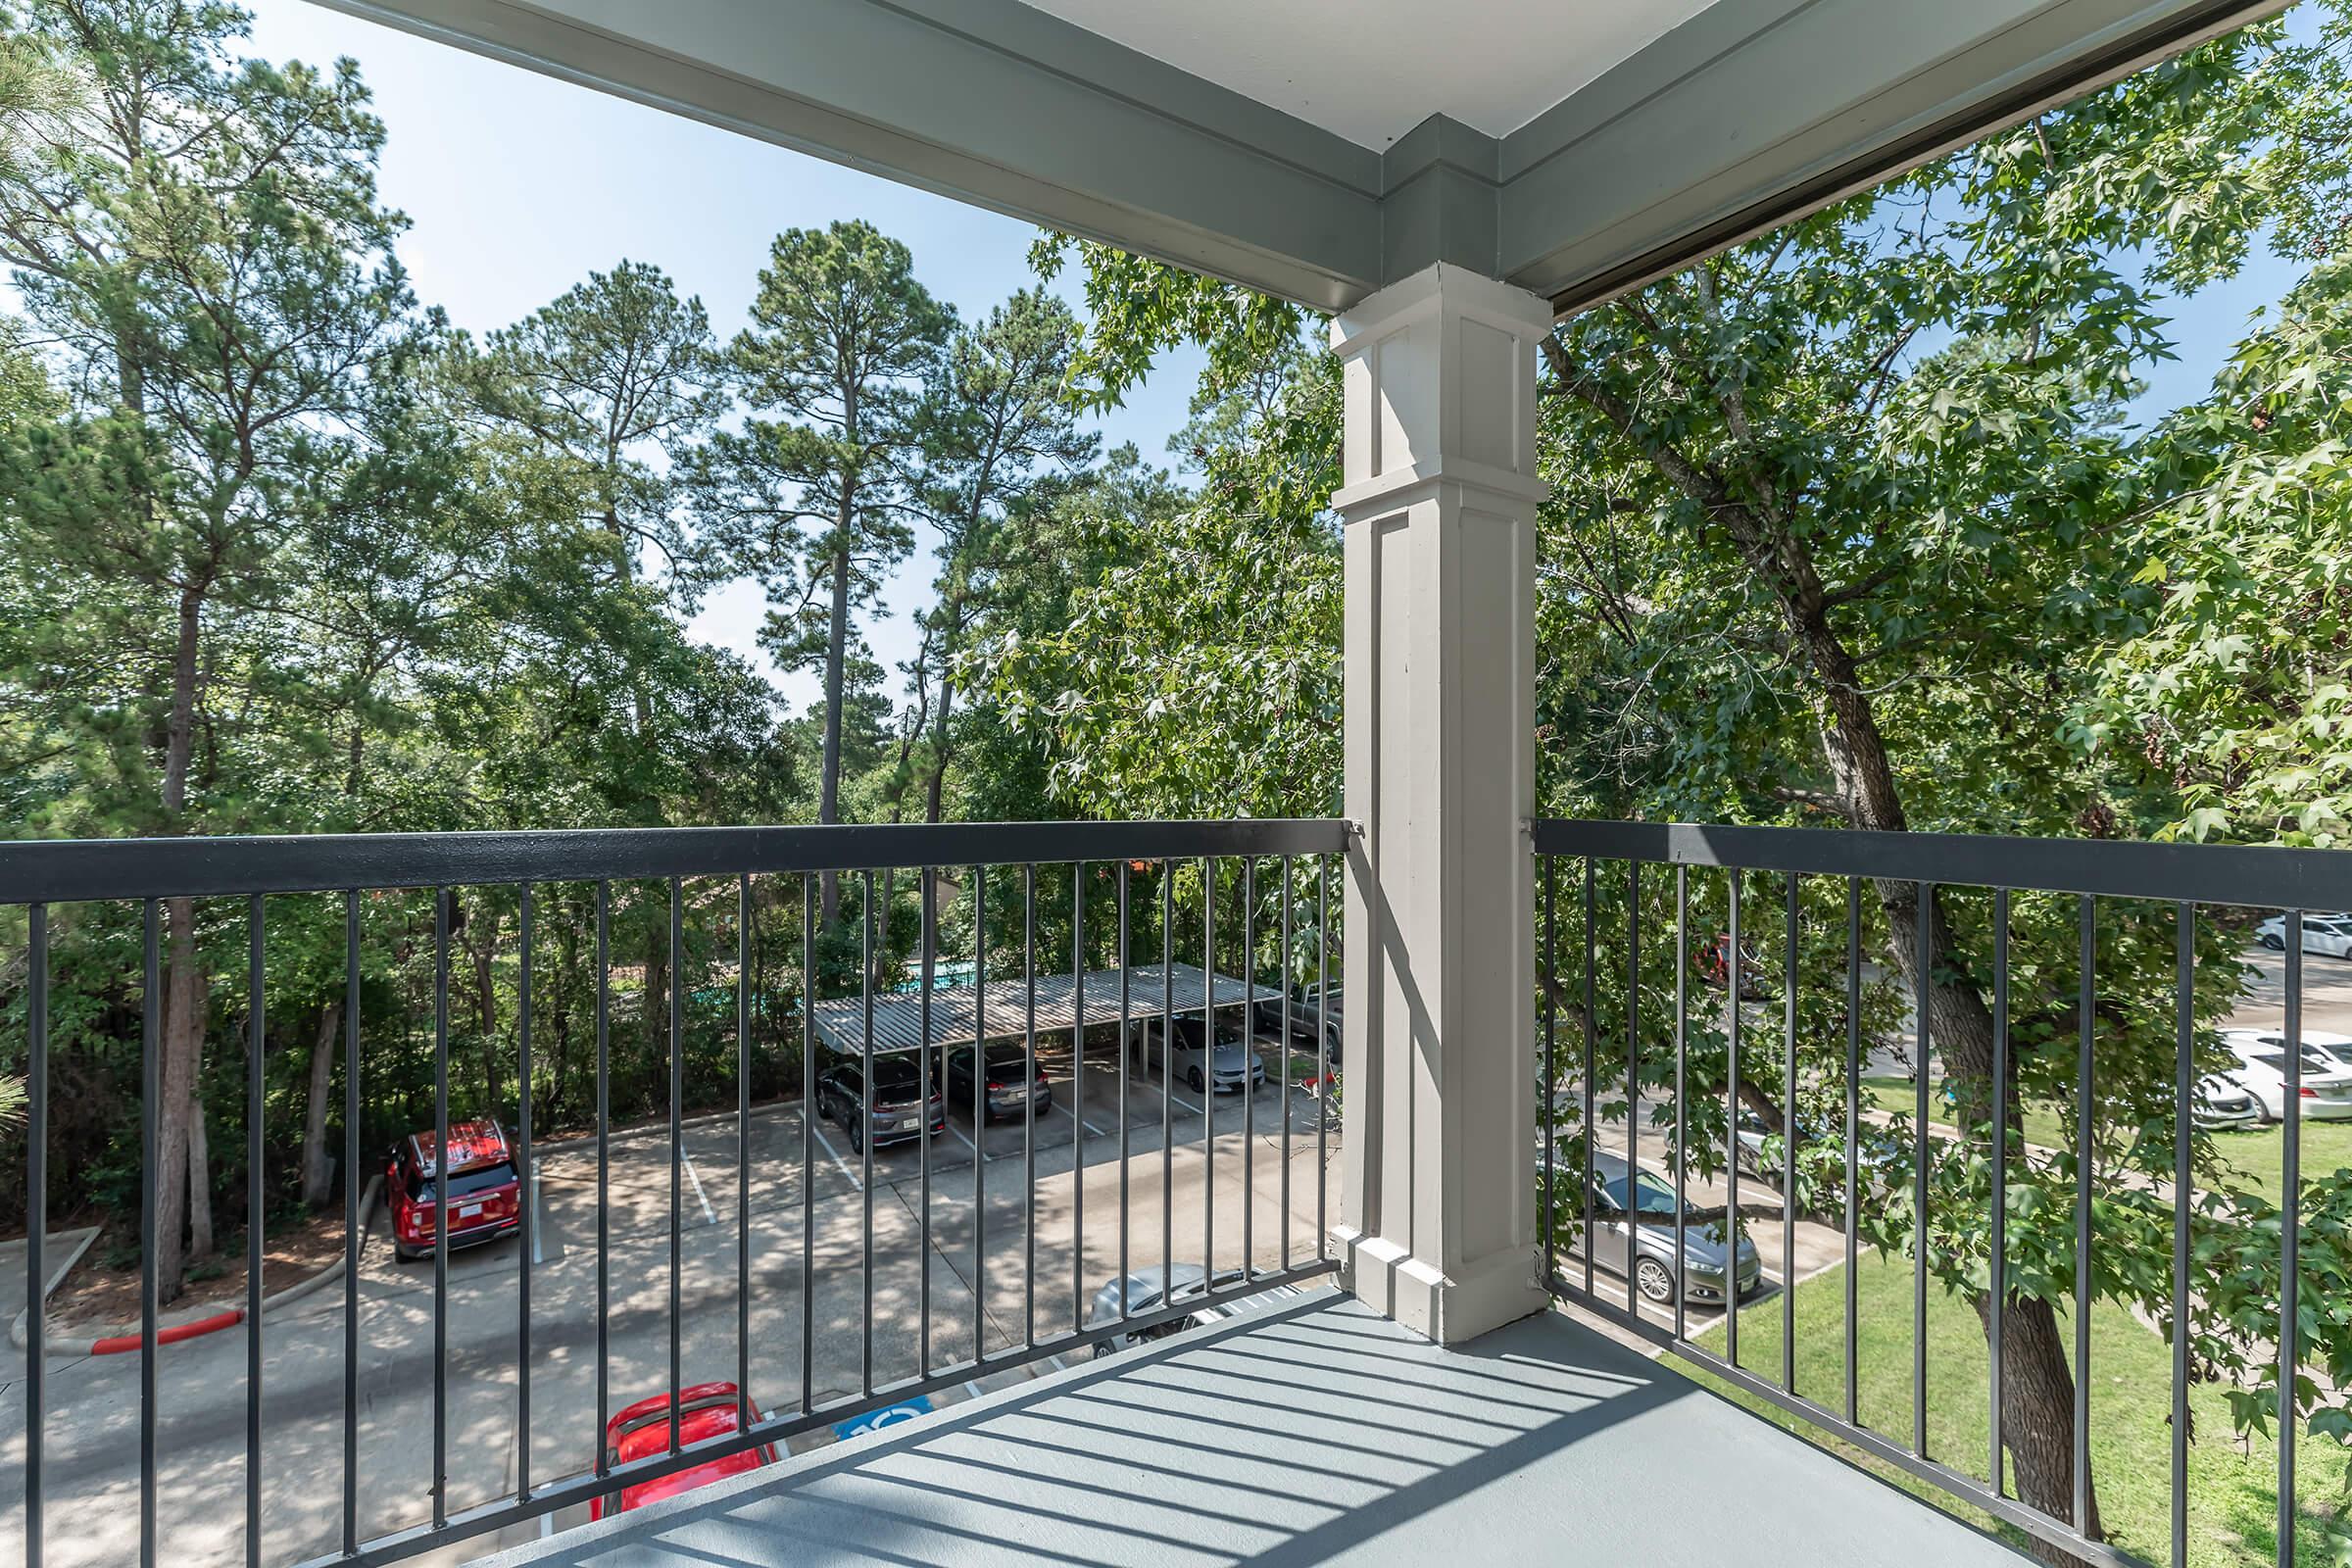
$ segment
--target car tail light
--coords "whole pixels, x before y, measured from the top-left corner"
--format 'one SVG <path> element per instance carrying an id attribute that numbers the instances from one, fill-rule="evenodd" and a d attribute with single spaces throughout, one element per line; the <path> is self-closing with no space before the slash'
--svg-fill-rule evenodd
<path id="1" fill-rule="evenodd" d="M 2302 1086 L 2299 1090 L 2300 1098 L 2315 1099 L 2319 1098 L 2319 1091 L 2307 1086 Z"/>
<path id="2" fill-rule="evenodd" d="M 992 1093 L 1001 1092 L 1008 1086 L 1000 1082 L 992 1080 L 986 1083 L 986 1090 Z"/>

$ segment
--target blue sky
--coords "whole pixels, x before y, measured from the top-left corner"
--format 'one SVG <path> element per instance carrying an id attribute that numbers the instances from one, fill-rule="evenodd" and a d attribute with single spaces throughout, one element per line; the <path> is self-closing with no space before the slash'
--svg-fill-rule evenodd
<path id="1" fill-rule="evenodd" d="M 414 220 L 400 250 L 420 296 L 477 334 L 508 323 L 622 258 L 658 265 L 706 305 L 722 339 L 740 326 L 774 233 L 860 216 L 910 246 L 921 280 L 970 318 L 1033 279 L 1026 262 L 1031 225 L 295 0 L 246 0 L 254 16 L 250 53 L 320 63 L 344 55 L 358 60 L 389 132 L 380 170 L 381 197 Z M 2296 270 L 2263 251 L 2239 276 L 2178 305 L 2173 330 L 2178 359 L 2155 366 L 2133 415 L 2142 421 L 2200 395 L 2255 309 L 2284 293 Z M 1184 423 L 1200 362 L 1190 350 L 1169 356 L 1122 409 L 1095 421 L 1108 443 L 1133 442 L 1151 462 L 1166 463 L 1166 439 Z M 923 538 L 887 587 L 867 638 L 887 670 L 913 652 L 909 612 L 926 602 L 935 539 Z M 695 635 L 740 652 L 776 676 L 755 640 L 764 602 L 759 585 L 742 581 L 713 596 L 692 625 Z M 806 710 L 817 689 L 814 676 L 775 677 L 795 710 Z"/>
<path id="2" fill-rule="evenodd" d="M 511 322 L 622 258 L 661 266 L 684 292 L 701 296 L 722 340 L 743 324 L 759 270 L 777 231 L 862 217 L 911 247 L 919 279 L 969 318 L 1035 279 L 1025 261 L 1033 226 L 748 138 L 450 48 L 298 0 L 246 0 L 254 18 L 248 53 L 322 64 L 341 55 L 357 59 L 388 130 L 379 175 L 382 200 L 414 220 L 399 250 L 422 301 L 443 306 L 455 323 L 478 334 Z M 1107 443 L 1133 442 L 1149 461 L 1164 464 L 1167 438 L 1185 422 L 1200 361 L 1190 351 L 1170 356 L 1121 409 L 1096 421 Z M 913 653 L 908 612 L 926 600 L 935 539 L 922 539 L 890 585 L 868 640 L 887 670 Z M 693 625 L 695 635 L 736 650 L 775 674 L 754 640 L 764 603 L 759 586 L 744 581 L 712 597 Z M 806 710 L 818 687 L 814 676 L 776 677 L 796 711 Z"/>

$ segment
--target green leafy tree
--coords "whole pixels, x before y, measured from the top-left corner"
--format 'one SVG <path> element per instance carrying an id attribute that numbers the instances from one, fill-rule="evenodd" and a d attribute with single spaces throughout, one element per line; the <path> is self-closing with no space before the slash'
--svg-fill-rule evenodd
<path id="1" fill-rule="evenodd" d="M 354 71 L 232 62 L 227 47 L 244 21 L 231 7 L 139 0 L 36 0 L 12 18 L 7 50 L 76 83 L 76 92 L 12 119 L 11 178 L 0 182 L 0 249 L 31 322 L 51 342 L 74 407 L 65 419 L 29 426 L 13 448 L 10 515 L 20 559 L 83 585 L 58 623 L 108 648 L 140 650 L 58 712 L 82 735 L 80 760 L 106 762 L 105 785 L 81 790 L 51 818 L 118 831 L 183 833 L 252 820 L 251 784 L 220 733 L 250 711 L 212 701 L 222 670 L 249 666 L 257 621 L 281 604 L 321 483 L 352 457 L 351 425 L 371 382 L 408 353 L 411 296 L 389 249 L 401 220 L 376 203 L 372 168 L 382 135 Z M 199 1095 L 209 989 L 194 905 L 167 900 L 157 1208 L 159 1274 L 167 1297 L 178 1293 L 185 1250 L 210 1250 L 212 1224 Z"/>
<path id="2" fill-rule="evenodd" d="M 751 311 L 752 324 L 729 344 L 728 359 L 736 390 L 750 411 L 739 430 L 718 432 L 692 465 L 701 526 L 733 570 L 765 583 L 772 607 L 768 640 L 788 668 L 822 662 L 825 710 L 817 818 L 822 824 L 841 821 L 844 698 L 855 612 L 877 593 L 883 574 L 911 548 L 924 394 L 954 320 L 916 279 L 907 248 L 860 220 L 777 235 Z M 830 928 L 839 916 L 838 880 L 823 878 L 822 918 Z"/>

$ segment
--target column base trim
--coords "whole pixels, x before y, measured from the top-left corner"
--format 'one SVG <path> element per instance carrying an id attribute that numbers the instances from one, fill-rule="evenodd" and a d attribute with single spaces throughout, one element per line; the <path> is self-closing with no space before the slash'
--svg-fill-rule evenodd
<path id="1" fill-rule="evenodd" d="M 1443 1346 L 1460 1344 L 1545 1308 L 1548 1297 L 1538 1276 L 1534 1250 L 1495 1252 L 1452 1276 L 1391 1240 L 1340 1227 L 1331 1233 L 1338 1250 L 1342 1285 L 1368 1306 L 1412 1331 Z"/>

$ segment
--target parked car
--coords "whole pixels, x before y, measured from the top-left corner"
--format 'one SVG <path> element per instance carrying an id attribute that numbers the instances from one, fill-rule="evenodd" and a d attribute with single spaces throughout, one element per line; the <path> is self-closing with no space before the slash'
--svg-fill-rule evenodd
<path id="1" fill-rule="evenodd" d="M 1328 983 L 1328 1003 L 1318 985 L 1302 982 L 1294 989 L 1290 1004 L 1291 1036 L 1314 1043 L 1319 1032 L 1327 1047 L 1329 1062 L 1340 1063 L 1344 1031 L 1344 993 L 1336 978 Z M 1283 1004 L 1278 1000 L 1255 1003 L 1256 1026 L 1260 1031 L 1279 1036 L 1283 1022 Z"/>
<path id="2" fill-rule="evenodd" d="M 2332 1067 L 2352 1071 L 2352 1036 L 2327 1031 L 2306 1029 L 2301 1032 L 2301 1043 L 2307 1053 L 2315 1052 L 2328 1059 Z M 2282 1052 L 2285 1044 L 2284 1032 L 2270 1030 L 2242 1030 L 2231 1032 L 2242 1034 L 2267 1050 Z"/>
<path id="3" fill-rule="evenodd" d="M 2307 913 L 2302 919 L 2301 944 L 2303 951 L 2341 958 L 2352 956 L 2352 914 L 2340 912 Z M 2257 927 L 2257 936 L 2262 945 L 2274 951 L 2283 952 L 2286 945 L 2284 914 L 2263 920 Z"/>
<path id="4" fill-rule="evenodd" d="M 589 1500 L 592 1521 L 685 1493 L 710 1483 L 778 1462 L 778 1448 L 772 1443 L 718 1458 L 659 1479 L 637 1484 Z M 629 1405 L 610 1418 L 604 1435 L 606 1468 L 668 1452 L 671 1396 L 658 1394 Z M 690 1386 L 677 1398 L 680 1446 L 727 1436 L 738 1430 L 738 1386 L 722 1381 Z M 748 1409 L 754 1424 L 763 1418 L 755 1404 Z"/>
<path id="5" fill-rule="evenodd" d="M 1778 1184 L 1781 1161 L 1777 1150 L 1768 1155 L 1765 1151 L 1765 1139 L 1779 1137 L 1749 1105 L 1741 1104 L 1737 1121 L 1738 1161 L 1741 1173 Z M 1883 1173 L 1907 1168 L 1907 1156 L 1892 1132 L 1880 1123 L 1858 1117 L 1856 1128 L 1858 1167 Z M 1844 1131 L 1841 1121 L 1818 1123 L 1800 1114 L 1796 1128 L 1799 1150 L 1824 1144 L 1842 1152 Z"/>
<path id="6" fill-rule="evenodd" d="M 854 1058 L 827 1069 L 817 1080 L 817 1112 L 844 1128 L 854 1152 L 862 1152 L 869 1139 L 875 1149 L 926 1136 L 939 1134 L 946 1129 L 943 1088 L 936 1082 L 932 1085 L 928 1118 L 922 1113 L 919 1064 L 911 1054 L 895 1054 L 874 1056 L 870 1096 L 862 1082 L 862 1061 Z"/>
<path id="7" fill-rule="evenodd" d="M 2251 1094 L 2226 1074 L 2215 1073 L 2199 1078 L 2192 1095 L 2191 1118 L 2194 1127 L 2209 1132 L 2260 1126 L 2264 1119 L 2262 1106 Z"/>
<path id="8" fill-rule="evenodd" d="M 1687 1224 L 1679 1258 L 1675 1250 L 1674 1189 L 1649 1170 L 1633 1171 L 1624 1155 L 1596 1150 L 1592 1167 L 1595 1234 L 1591 1240 L 1594 1264 L 1621 1276 L 1629 1273 L 1642 1298 L 1655 1304 L 1672 1304 L 1678 1285 L 1691 1303 L 1717 1304 L 1724 1299 L 1727 1251 L 1720 1223 Z M 1739 1238 L 1734 1272 L 1737 1290 L 1742 1300 L 1754 1293 L 1761 1281 L 1760 1257 L 1751 1240 Z M 1631 1223 L 1628 1210 L 1663 1218 L 1663 1223 Z M 1570 1248 L 1571 1255 L 1583 1256 L 1586 1243 L 1581 1241 Z"/>
<path id="9" fill-rule="evenodd" d="M 1770 972 L 1769 960 L 1750 943 L 1742 941 L 1740 954 L 1740 1000 L 1762 1000 L 1773 994 L 1767 983 Z M 1711 940 L 1698 948 L 1693 956 L 1694 964 L 1704 980 L 1715 987 L 1727 984 L 1731 951 L 1729 932 L 1718 932 Z"/>
<path id="10" fill-rule="evenodd" d="M 1200 1265 L 1179 1262 L 1171 1265 L 1144 1268 L 1104 1282 L 1094 1298 L 1086 1324 L 1091 1330 L 1117 1322 L 1125 1302 L 1129 1317 L 1147 1315 L 1239 1284 L 1246 1278 L 1240 1269 L 1221 1270 L 1212 1280 Z M 1093 1354 L 1099 1358 L 1138 1345 L 1169 1337 L 1197 1324 L 1221 1320 L 1225 1313 L 1220 1307 L 1205 1307 L 1200 1311 L 1150 1327 L 1109 1336 L 1096 1343 Z"/>
<path id="11" fill-rule="evenodd" d="M 1037 1114 L 1043 1114 L 1054 1104 L 1050 1083 L 1042 1068 L 1029 1078 L 1029 1053 L 1025 1045 L 1003 1043 L 987 1046 L 985 1057 L 985 1098 L 982 1110 L 984 1120 L 1022 1114 L 1033 1103 Z M 956 1105 L 967 1106 L 973 1102 L 975 1050 L 969 1046 L 950 1051 L 947 1059 L 948 1095 Z"/>
<path id="12" fill-rule="evenodd" d="M 1161 1019 L 1152 1016 L 1139 1021 L 1131 1038 L 1131 1052 L 1146 1067 L 1159 1066 L 1165 1079 L 1181 1079 L 1197 1093 L 1203 1092 L 1211 1079 L 1218 1094 L 1262 1086 L 1267 1079 L 1264 1063 L 1239 1024 L 1221 1018 L 1217 1025 L 1212 1066 L 1202 1020 L 1195 1015 L 1174 1018 L 1172 1047 L 1162 1040 Z"/>
<path id="13" fill-rule="evenodd" d="M 2284 1117 L 2286 1056 L 2279 1035 L 2251 1029 L 2226 1029 L 2221 1038 L 2236 1057 L 2238 1066 L 2225 1075 L 2258 1102 L 2264 1121 L 2277 1122 Z M 2300 1056 L 2300 1112 L 2303 1117 L 2315 1120 L 2352 1119 L 2352 1072 L 2306 1043 Z"/>
<path id="14" fill-rule="evenodd" d="M 414 1133 L 393 1146 L 389 1152 L 384 1185 L 396 1258 L 405 1263 L 432 1253 L 436 1241 L 436 1206 L 446 1194 L 450 1206 L 446 1223 L 448 1244 L 453 1249 L 491 1241 L 516 1233 L 520 1226 L 521 1182 L 505 1135 L 495 1120 L 470 1120 L 450 1126 L 446 1180 L 441 1176 L 431 1128 Z"/>

